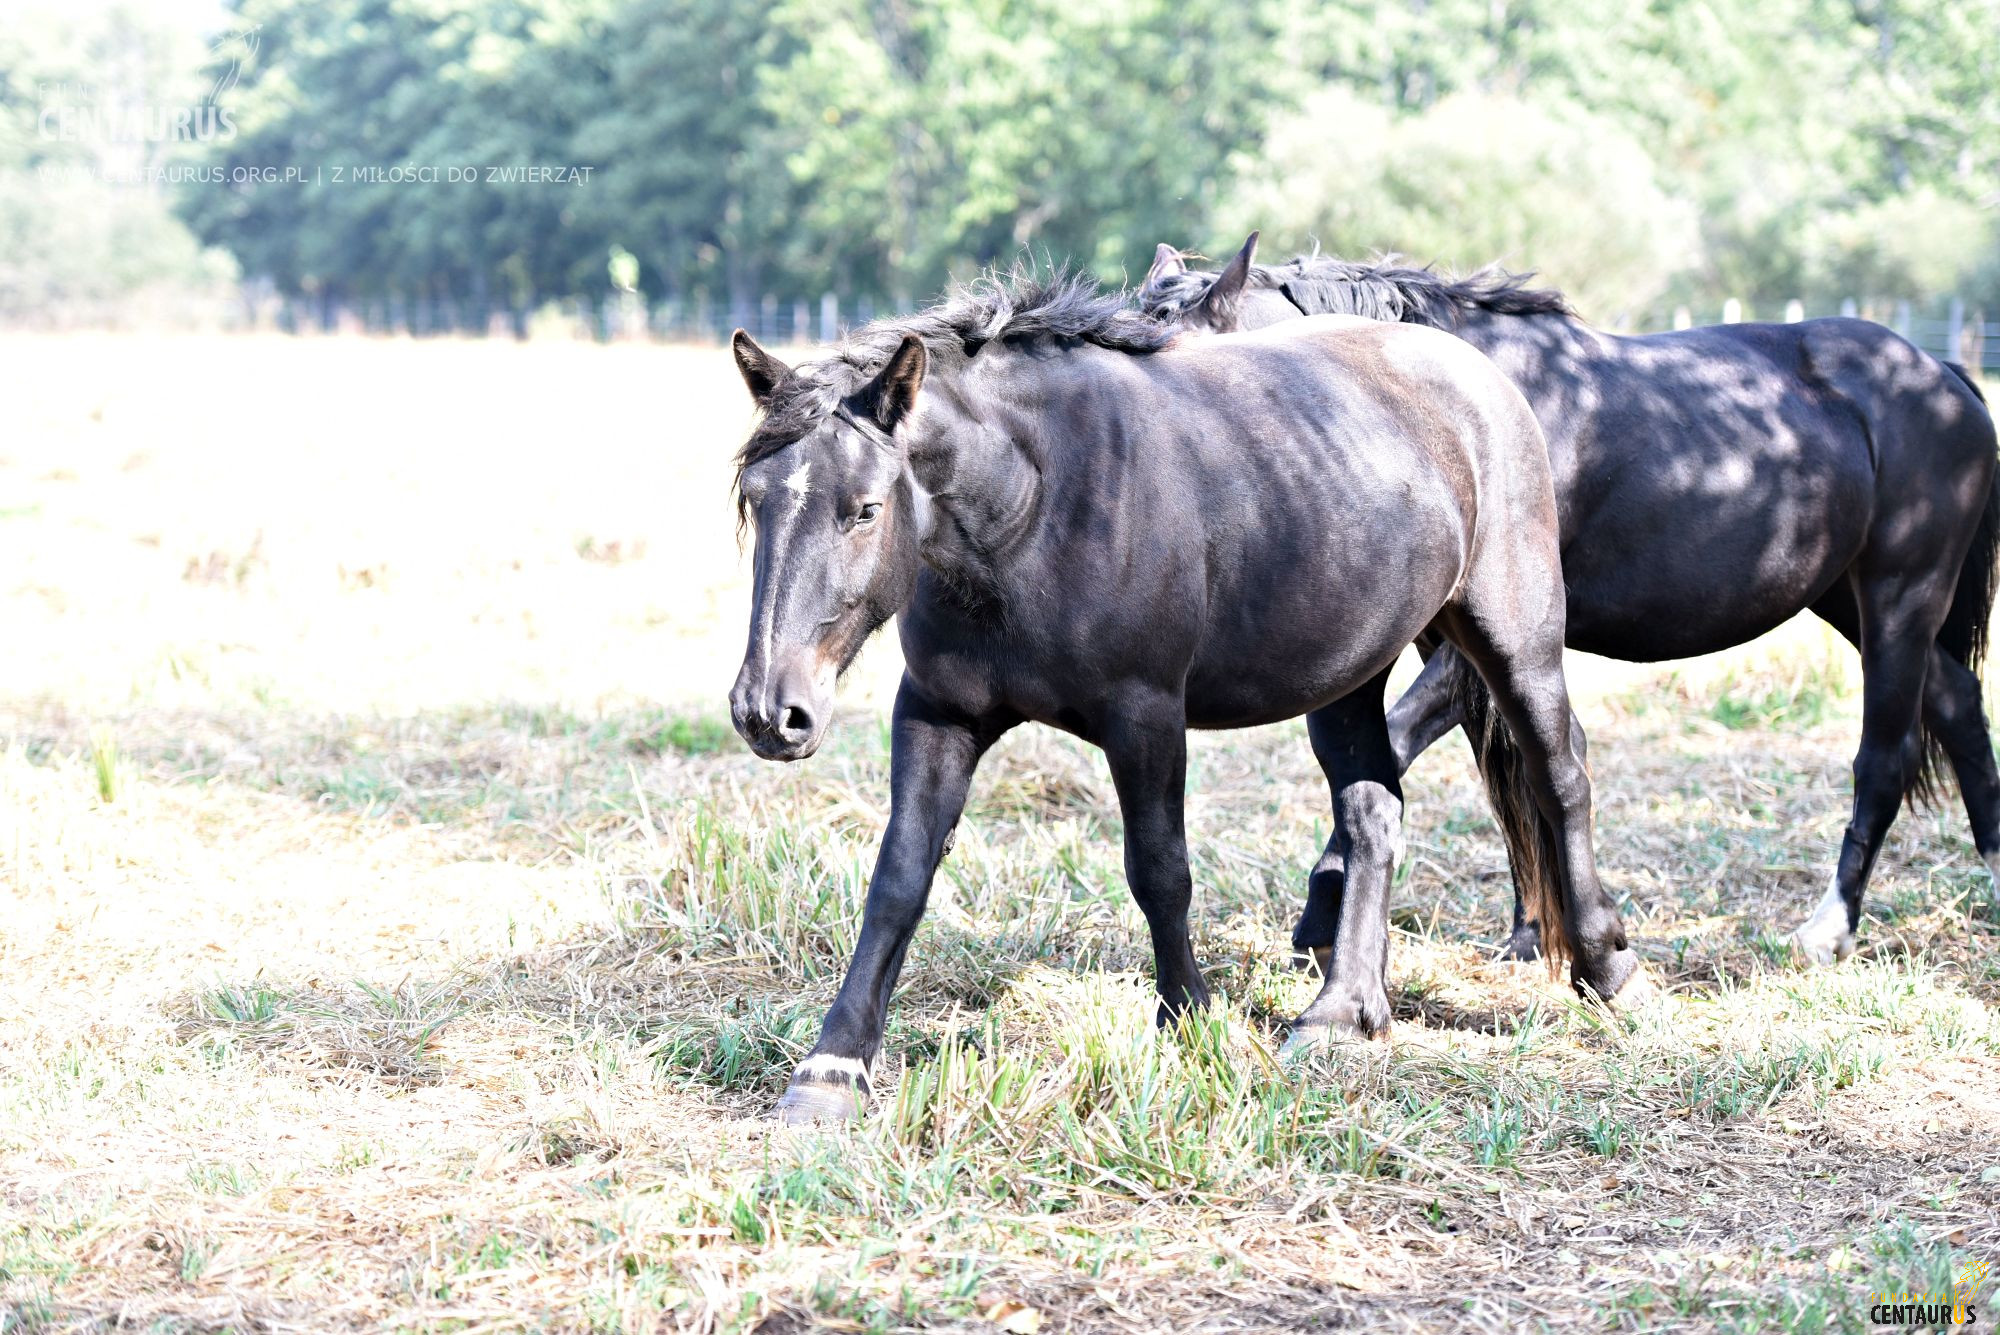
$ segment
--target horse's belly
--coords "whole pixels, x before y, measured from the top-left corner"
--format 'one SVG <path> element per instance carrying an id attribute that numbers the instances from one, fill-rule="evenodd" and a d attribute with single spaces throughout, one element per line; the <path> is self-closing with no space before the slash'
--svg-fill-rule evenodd
<path id="1" fill-rule="evenodd" d="M 1367 575 L 1298 569 L 1276 582 L 1259 598 L 1247 597 L 1211 619 L 1186 679 L 1188 725 L 1202 729 L 1250 726 L 1296 717 L 1346 695 L 1386 669 L 1431 622 L 1450 595 L 1459 574 L 1456 552 L 1407 553 L 1404 559 L 1384 562 Z"/>
<path id="2" fill-rule="evenodd" d="M 1851 565 L 1866 538 L 1870 497 L 1861 479 L 1823 473 L 1772 487 L 1756 505 L 1656 503 L 1635 523 L 1631 509 L 1579 525 L 1563 553 L 1568 597 L 1567 641 L 1570 647 L 1632 661 L 1660 661 L 1720 651 L 1765 634 L 1808 607 Z"/>

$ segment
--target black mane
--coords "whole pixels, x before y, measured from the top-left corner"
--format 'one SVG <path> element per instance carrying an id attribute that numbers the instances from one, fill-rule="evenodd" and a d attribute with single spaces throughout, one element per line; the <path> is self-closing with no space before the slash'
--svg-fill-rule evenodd
<path id="1" fill-rule="evenodd" d="M 1251 267 L 1249 287 L 1279 291 L 1305 314 L 1351 314 L 1382 321 L 1424 324 L 1449 330 L 1456 328 L 1464 311 L 1481 310 L 1510 315 L 1577 314 L 1560 291 L 1530 287 L 1533 273 L 1511 273 L 1490 265 L 1460 278 L 1402 264 L 1397 256 L 1387 255 L 1365 264 L 1321 256 L 1301 256 L 1281 265 Z M 1190 271 L 1148 283 L 1140 298 L 1148 314 L 1166 317 L 1192 304 L 1203 295 L 1216 276 L 1211 273 Z"/>
<path id="2" fill-rule="evenodd" d="M 762 416 L 736 459 L 739 484 L 743 470 L 810 434 L 841 401 L 874 380 L 906 335 L 916 335 L 931 356 L 931 375 L 963 367 L 985 344 L 998 340 L 1074 340 L 1129 353 L 1149 353 L 1164 347 L 1180 332 L 1173 326 L 1131 309 L 1129 294 L 1102 292 L 1089 278 L 1061 270 L 1041 276 L 1021 269 L 989 272 L 953 291 L 943 303 L 912 315 L 880 319 L 848 333 L 827 357 L 802 364 L 781 380 L 762 407 Z"/>

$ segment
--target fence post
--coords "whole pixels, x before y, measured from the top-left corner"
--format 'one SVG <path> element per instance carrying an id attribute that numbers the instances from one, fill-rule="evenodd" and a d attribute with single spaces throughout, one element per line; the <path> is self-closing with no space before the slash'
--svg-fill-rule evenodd
<path id="1" fill-rule="evenodd" d="M 1895 307 L 1893 330 L 1907 340 L 1912 337 L 1913 326 L 1911 304 L 1907 299 L 1898 300 Z"/>
<path id="2" fill-rule="evenodd" d="M 1730 324 L 1741 322 L 1743 318 L 1743 308 L 1740 299 L 1732 297 L 1725 300 L 1722 310 L 1721 323 Z"/>
<path id="3" fill-rule="evenodd" d="M 1840 316 L 1848 318 L 1857 318 L 1859 311 L 1859 306 L 1857 300 L 1851 296 L 1842 300 L 1840 307 Z"/>
<path id="4" fill-rule="evenodd" d="M 810 341 L 810 318 L 807 304 L 802 298 L 794 302 L 792 318 L 791 341 L 796 344 L 802 344 Z"/>
<path id="5" fill-rule="evenodd" d="M 1946 359 L 1955 362 L 1963 361 L 1963 342 L 1965 319 L 1965 308 L 1962 296 L 1954 295 L 1951 299 L 1948 310 L 1946 338 Z"/>
<path id="6" fill-rule="evenodd" d="M 1684 330 L 1692 327 L 1692 313 L 1688 306 L 1680 305 L 1675 308 L 1672 319 L 1672 327 L 1676 330 Z"/>
<path id="7" fill-rule="evenodd" d="M 1802 300 L 1795 298 L 1788 301 L 1785 308 L 1784 318 L 1787 323 L 1796 323 L 1802 321 L 1805 317 L 1805 309 Z"/>
<path id="8" fill-rule="evenodd" d="M 836 338 L 838 329 L 838 300 L 833 292 L 829 291 L 823 294 L 820 303 L 820 342 L 831 343 Z"/>

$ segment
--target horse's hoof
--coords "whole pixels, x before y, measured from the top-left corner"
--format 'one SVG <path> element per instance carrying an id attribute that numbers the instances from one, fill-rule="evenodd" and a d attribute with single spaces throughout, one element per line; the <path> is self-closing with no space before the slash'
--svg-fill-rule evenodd
<path id="1" fill-rule="evenodd" d="M 1589 977 L 1579 971 L 1572 974 L 1572 985 L 1579 996 L 1604 1002 L 1617 1010 L 1628 1010 L 1659 994 L 1659 990 L 1636 953 L 1627 948 L 1613 953 L 1599 976 Z"/>
<path id="2" fill-rule="evenodd" d="M 1784 939 L 1793 953 L 1806 963 L 1815 966 L 1830 966 L 1851 956 L 1856 948 L 1856 937 L 1842 926 L 1825 927 L 1816 919 L 1802 926 Z"/>
<path id="3" fill-rule="evenodd" d="M 1786 939 L 1793 953 L 1806 964 L 1819 967 L 1828 967 L 1849 957 L 1856 948 L 1856 938 L 1850 933 L 1842 932 L 1830 937 L 1809 935 L 1802 931 L 1794 933 Z"/>
<path id="4" fill-rule="evenodd" d="M 1810 918 L 1785 939 L 1795 954 L 1812 965 L 1828 966 L 1846 958 L 1854 952 L 1856 944 L 1845 902 L 1840 893 L 1837 879 L 1828 888 Z"/>
<path id="5" fill-rule="evenodd" d="M 1352 1011 L 1353 1015 L 1340 1014 L 1329 1020 L 1302 1018 L 1294 1024 L 1279 1052 L 1281 1060 L 1297 1060 L 1306 1058 L 1340 1044 L 1360 1044 L 1376 1039 L 1387 1039 L 1390 1027 L 1385 1004 L 1382 1023 L 1371 1030 L 1361 1017 L 1360 1008 L 1352 1005 L 1342 1007 L 1342 1011 Z"/>
<path id="6" fill-rule="evenodd" d="M 1293 969 L 1300 972 L 1315 971 L 1323 978 L 1330 972 L 1332 950 L 1331 946 L 1315 946 L 1308 949 L 1294 948 L 1291 960 Z"/>
<path id="7" fill-rule="evenodd" d="M 853 1087 L 820 1082 L 790 1084 L 771 1114 L 779 1122 L 789 1125 L 840 1124 L 858 1120 L 862 1111 L 860 1095 Z"/>
<path id="8" fill-rule="evenodd" d="M 861 1060 L 827 1054 L 811 1054 L 803 1061 L 795 1072 L 773 1115 L 784 1123 L 798 1125 L 822 1122 L 845 1122 L 860 1118 L 868 1084 L 867 1066 Z"/>
<path id="9" fill-rule="evenodd" d="M 1539 929 L 1530 923 L 1514 930 L 1496 957 L 1500 962 L 1533 962 L 1540 958 Z"/>
<path id="10" fill-rule="evenodd" d="M 1650 970 L 1640 960 L 1607 1003 L 1615 1011 L 1622 1014 L 1633 1014 L 1662 1000 L 1668 995 L 1660 986 Z"/>

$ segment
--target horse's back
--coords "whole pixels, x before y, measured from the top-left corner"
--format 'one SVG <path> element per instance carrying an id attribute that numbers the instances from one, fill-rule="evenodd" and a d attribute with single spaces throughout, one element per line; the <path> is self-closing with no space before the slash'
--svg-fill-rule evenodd
<path id="1" fill-rule="evenodd" d="M 1469 333 L 1523 389 L 1546 429 L 1564 528 L 1572 646 L 1633 660 L 1674 658 L 1726 648 L 1770 629 L 1811 604 L 1884 534 L 1921 528 L 1906 521 L 1920 510 L 1941 521 L 1936 479 L 1959 477 L 1967 493 L 1986 487 L 1993 448 L 1989 422 L 1949 370 L 1880 324 L 1849 319 L 1719 325 L 1643 336 L 1603 334 L 1573 320 L 1496 318 L 1478 323 Z"/>
<path id="2" fill-rule="evenodd" d="M 1214 536 L 1205 548 L 1210 625 L 1189 677 L 1190 716 L 1205 723 L 1258 721 L 1247 700 L 1283 695 L 1264 680 L 1270 665 L 1321 664 L 1320 683 L 1361 681 L 1388 661 L 1462 592 L 1475 569 L 1544 567 L 1547 578 L 1557 579 L 1556 519 L 1539 427 L 1518 390 L 1472 346 L 1433 329 L 1330 314 L 1176 347 L 1158 370 L 1199 390 L 1215 415 L 1191 418 L 1182 427 L 1202 463 Z M 1357 654 L 1329 653 L 1327 630 L 1338 623 Z M 1299 697 L 1315 704 L 1331 696 L 1323 685 Z M 1383 572 L 1395 571 L 1395 598 L 1384 596 Z"/>
<path id="3" fill-rule="evenodd" d="M 1495 459 L 1536 474 L 1546 471 L 1546 457 L 1536 416 L 1516 385 L 1477 348 L 1454 335 L 1424 325 L 1378 321 L 1351 315 L 1325 314 L 1206 339 L 1198 346 L 1210 355 L 1290 349 L 1311 350 L 1310 373 L 1290 384 L 1296 402 L 1317 391 L 1333 399 L 1361 396 L 1382 408 L 1407 440 L 1420 447 L 1455 446 L 1443 460 L 1470 466 L 1476 474 Z"/>

